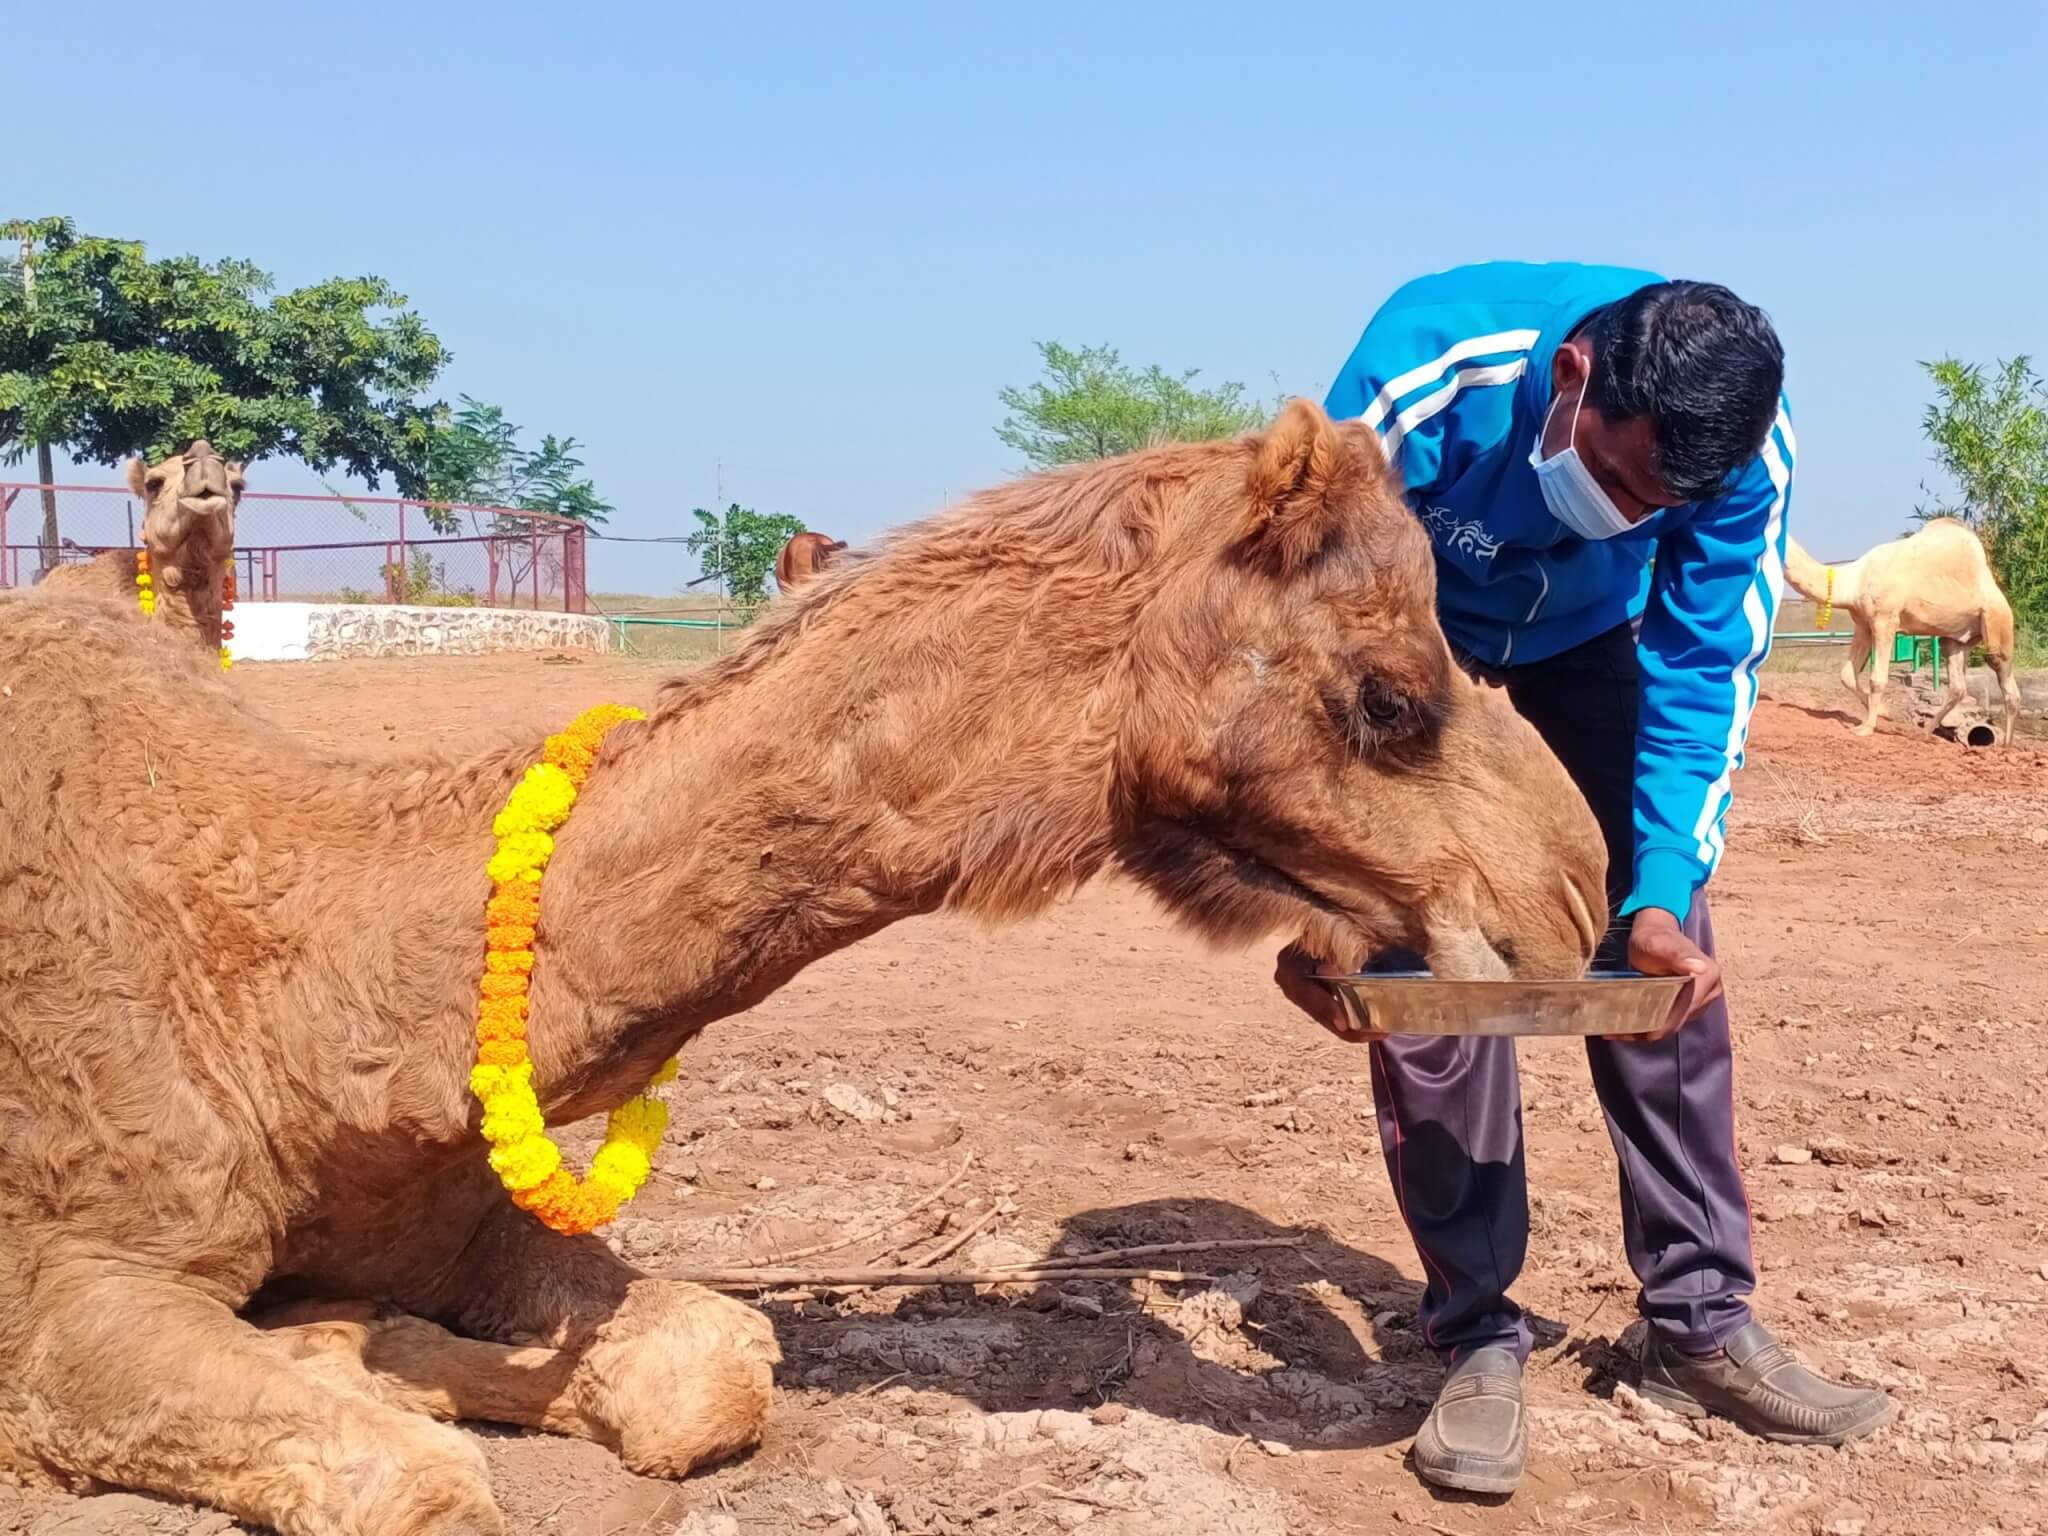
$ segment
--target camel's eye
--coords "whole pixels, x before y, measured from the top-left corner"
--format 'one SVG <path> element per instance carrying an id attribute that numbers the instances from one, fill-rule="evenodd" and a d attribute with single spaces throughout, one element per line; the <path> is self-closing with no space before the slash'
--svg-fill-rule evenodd
<path id="1" fill-rule="evenodd" d="M 1360 711 L 1364 719 L 1376 732 L 1386 735 L 1400 733 L 1416 719 L 1417 713 L 1412 702 L 1406 695 L 1375 677 L 1367 677 L 1360 685 L 1358 698 Z"/>
<path id="2" fill-rule="evenodd" d="M 165 482 L 165 475 L 160 471 L 150 471 L 145 478 L 145 485 L 147 490 L 152 493 L 160 490 Z"/>

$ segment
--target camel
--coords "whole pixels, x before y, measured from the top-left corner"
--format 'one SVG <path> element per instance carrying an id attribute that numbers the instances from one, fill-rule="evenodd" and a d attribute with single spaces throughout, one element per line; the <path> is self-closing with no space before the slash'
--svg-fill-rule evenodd
<path id="1" fill-rule="evenodd" d="M 216 652 L 221 645 L 222 603 L 233 547 L 236 511 L 244 488 L 243 465 L 223 460 L 204 438 L 152 467 L 139 458 L 129 461 L 125 473 L 130 488 L 146 507 L 141 533 L 157 597 L 155 617 L 172 627 L 194 632 L 205 649 Z M 107 550 L 84 562 L 56 566 L 33 591 L 53 595 L 107 597 L 137 612 L 137 551 Z"/>
<path id="2" fill-rule="evenodd" d="M 121 1485 L 205 1503 L 292 1536 L 476 1536 L 503 1530 L 479 1449 L 441 1420 L 484 1420 L 594 1439 L 642 1474 L 677 1477 L 758 1443 L 779 1351 L 765 1316 L 733 1299 L 632 1268 L 595 1235 L 564 1237 L 515 1207 L 486 1162 L 470 1071 L 494 813 L 540 752 L 541 731 L 469 754 L 342 760 L 261 719 L 201 656 L 107 610 L 0 604 L 0 806 L 0 1471 L 44 1483 Z M 1291 937 L 1327 964 L 1355 967 L 1384 946 L 1420 948 L 1444 976 L 1580 976 L 1606 923 L 1601 834 L 1564 770 L 1501 694 L 1462 675 L 1435 620 L 1433 558 L 1367 430 L 1297 401 L 1263 435 L 1149 451 L 1009 483 L 841 561 L 770 611 L 738 651 L 664 684 L 649 714 L 608 737 L 547 867 L 526 1035 L 551 1126 L 616 1106 L 706 1025 L 756 1005 L 810 963 L 910 915 L 951 908 L 994 923 L 1038 913 L 1101 871 L 1120 870 L 1211 943 Z"/>
<path id="3" fill-rule="evenodd" d="M 791 592 L 798 585 L 816 575 L 827 566 L 833 556 L 846 549 L 846 543 L 817 532 L 806 531 L 793 536 L 778 554 L 775 571 L 778 588 L 783 593 Z"/>
<path id="4" fill-rule="evenodd" d="M 1857 560 L 1827 568 L 1788 537 L 1785 579 L 1805 597 L 1848 611 L 1854 623 L 1850 654 L 1841 671 L 1842 683 L 1863 702 L 1865 713 L 1854 734 L 1871 736 L 1881 713 L 1897 633 L 1932 635 L 1949 642 L 1949 697 L 1934 724 L 1939 730 L 1968 696 L 1968 652 L 1973 645 L 1983 644 L 1999 682 L 2003 708 L 2002 741 L 2012 741 L 2021 702 L 2012 671 L 2015 636 L 2014 615 L 1993 574 L 1981 542 L 1972 529 L 1954 519 L 1935 519 L 1908 537 L 1878 545 Z"/>

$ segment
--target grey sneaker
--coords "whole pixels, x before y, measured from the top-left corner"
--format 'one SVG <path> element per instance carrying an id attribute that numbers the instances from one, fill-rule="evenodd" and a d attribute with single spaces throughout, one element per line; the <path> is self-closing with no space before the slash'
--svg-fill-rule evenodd
<path id="1" fill-rule="evenodd" d="M 1527 1429 L 1522 1386 L 1522 1368 L 1514 1353 L 1497 1347 L 1476 1350 L 1452 1368 L 1411 1450 L 1417 1471 L 1423 1480 L 1441 1487 L 1482 1493 L 1507 1494 L 1517 1489 L 1527 1458 Z"/>
<path id="2" fill-rule="evenodd" d="M 1767 1440 L 1781 1443 L 1837 1446 L 1872 1433 L 1892 1416 L 1894 1403 L 1883 1391 L 1838 1385 L 1803 1367 L 1760 1323 L 1751 1322 L 1730 1338 L 1724 1350 L 1706 1357 L 1690 1357 L 1661 1342 L 1652 1330 L 1646 1340 L 1641 1357 L 1642 1393 L 1648 1399 L 1685 1416 L 1718 1415 Z"/>

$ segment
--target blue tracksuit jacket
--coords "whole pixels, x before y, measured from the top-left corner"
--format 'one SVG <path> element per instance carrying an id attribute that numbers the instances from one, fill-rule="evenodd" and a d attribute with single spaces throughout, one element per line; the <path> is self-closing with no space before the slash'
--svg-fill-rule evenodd
<path id="1" fill-rule="evenodd" d="M 1581 540 L 1548 513 L 1528 458 L 1552 398 L 1551 365 L 1557 346 L 1592 310 L 1662 278 L 1648 271 L 1574 264 L 1489 263 L 1433 274 L 1405 285 L 1374 315 L 1329 392 L 1325 408 L 1337 419 L 1361 418 L 1375 428 L 1435 546 L 1441 620 L 1452 641 L 1482 661 L 1504 665 L 1545 660 L 1626 621 L 1640 620 L 1641 699 L 1634 812 L 1636 839 L 1632 887 L 1621 915 L 1654 906 L 1683 917 L 1722 855 L 1726 814 L 1781 593 L 1795 439 L 1785 402 L 1759 456 L 1720 498 L 1656 512 L 1627 534 L 1600 542 Z"/>

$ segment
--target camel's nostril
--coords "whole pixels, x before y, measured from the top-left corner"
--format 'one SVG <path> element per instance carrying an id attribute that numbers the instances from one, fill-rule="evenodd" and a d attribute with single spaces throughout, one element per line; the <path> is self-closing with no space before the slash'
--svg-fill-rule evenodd
<path id="1" fill-rule="evenodd" d="M 1597 949 L 1601 935 L 1600 926 L 1593 916 L 1592 904 L 1588 901 L 1579 884 L 1569 873 L 1562 877 L 1566 905 L 1570 913 L 1584 955 L 1589 959 Z"/>

